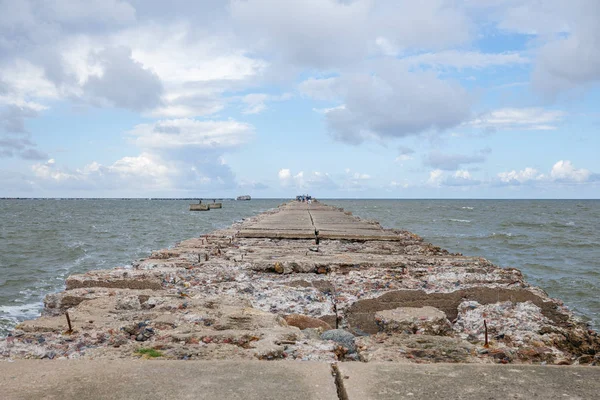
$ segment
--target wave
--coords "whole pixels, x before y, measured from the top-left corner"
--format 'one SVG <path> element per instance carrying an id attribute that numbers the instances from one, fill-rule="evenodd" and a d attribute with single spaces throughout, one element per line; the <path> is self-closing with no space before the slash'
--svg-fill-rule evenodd
<path id="1" fill-rule="evenodd" d="M 505 221 L 500 224 L 500 226 L 505 227 L 516 227 L 533 228 L 537 228 L 541 227 L 545 225 L 545 223 L 536 222 L 518 221 Z"/>
<path id="2" fill-rule="evenodd" d="M 462 207 L 461 208 L 461 209 L 465 209 L 472 210 L 475 208 L 473 207 L 464 206 Z"/>
<path id="3" fill-rule="evenodd" d="M 450 218 L 449 221 L 456 222 L 467 223 L 471 223 L 471 220 L 458 219 Z"/>
<path id="4" fill-rule="evenodd" d="M 36 303 L 31 303 L 12 306 L 5 305 L 0 307 L 0 316 L 7 319 L 13 320 L 26 318 L 34 318 L 38 316 L 43 306 L 43 302 L 34 302 Z"/>
<path id="5" fill-rule="evenodd" d="M 497 233 L 493 232 L 488 236 L 491 237 L 497 237 L 512 238 L 513 236 L 514 235 L 510 232 L 504 233 Z M 523 235 L 519 235 L 517 236 L 521 236 Z"/>

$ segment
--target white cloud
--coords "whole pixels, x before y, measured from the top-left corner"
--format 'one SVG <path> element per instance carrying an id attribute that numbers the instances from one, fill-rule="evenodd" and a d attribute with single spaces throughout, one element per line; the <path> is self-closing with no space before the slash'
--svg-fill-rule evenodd
<path id="1" fill-rule="evenodd" d="M 544 175 L 540 174 L 537 170 L 533 168 L 528 167 L 524 169 L 519 171 L 513 170 L 511 171 L 498 173 L 498 177 L 502 182 L 510 184 L 520 184 L 532 181 L 544 179 Z"/>
<path id="2" fill-rule="evenodd" d="M 471 176 L 470 172 L 466 170 L 457 170 L 454 174 L 450 176 L 443 180 L 443 184 L 446 186 L 462 187 L 475 186 L 481 183 L 479 180 L 475 179 Z"/>
<path id="3" fill-rule="evenodd" d="M 72 179 L 77 179 L 79 178 L 75 175 L 64 172 L 55 168 L 53 158 L 46 163 L 37 163 L 31 166 L 32 171 L 37 178 L 47 179 L 59 182 Z"/>
<path id="4" fill-rule="evenodd" d="M 413 156 L 407 154 L 403 154 L 401 155 L 396 157 L 395 161 L 399 163 L 400 163 L 412 160 L 413 158 Z"/>
<path id="5" fill-rule="evenodd" d="M 534 168 L 528 167 L 520 171 L 514 170 L 506 172 L 502 172 L 497 175 L 500 181 L 505 184 L 515 185 L 524 184 L 546 184 L 544 185 L 567 183 L 584 183 L 599 180 L 600 176 L 591 172 L 591 171 L 583 168 L 579 169 L 574 166 L 570 160 L 560 160 L 554 164 L 549 174 L 547 175 L 540 173 Z"/>
<path id="6" fill-rule="evenodd" d="M 430 171 L 429 177 L 427 181 L 427 184 L 433 186 L 440 187 L 444 176 L 444 175 L 443 171 L 439 169 L 435 169 L 435 170 Z"/>
<path id="7" fill-rule="evenodd" d="M 554 164 L 551 171 L 550 176 L 553 180 L 559 181 L 570 182 L 576 182 L 580 183 L 588 180 L 592 174 L 589 170 L 585 169 L 578 169 L 574 167 L 571 161 L 567 160 L 561 160 Z"/>
<path id="8" fill-rule="evenodd" d="M 475 186 L 481 184 L 481 181 L 473 178 L 468 170 L 457 170 L 450 174 L 440 169 L 436 169 L 431 171 L 430 172 L 429 177 L 426 183 L 427 185 L 435 187 L 462 187 Z"/>
<path id="9" fill-rule="evenodd" d="M 438 169 L 445 170 L 456 170 L 463 165 L 477 163 L 483 163 L 486 159 L 485 152 L 482 151 L 477 154 L 470 155 L 454 154 L 447 154 L 436 150 L 430 152 L 424 161 L 425 165 Z"/>
<path id="10" fill-rule="evenodd" d="M 109 165 L 92 162 L 80 169 L 72 170 L 59 166 L 51 159 L 47 163 L 34 165 L 32 169 L 41 185 L 62 183 L 61 189 L 69 188 L 76 191 L 95 189 L 109 190 L 136 196 L 136 193 L 148 191 L 162 195 L 188 195 L 225 190 L 231 190 L 238 186 L 233 175 L 222 154 L 224 150 L 231 149 L 245 143 L 253 136 L 254 128 L 250 125 L 233 121 L 200 121 L 189 119 L 160 120 L 154 123 L 137 125 L 129 132 L 141 152 L 136 156 L 126 156 Z"/>
<path id="11" fill-rule="evenodd" d="M 36 177 L 46 180 L 58 182 L 67 181 L 85 186 L 102 184 L 111 186 L 128 185 L 139 188 L 153 187 L 163 189 L 171 187 L 170 178 L 178 174 L 178 170 L 172 165 L 168 165 L 157 156 L 149 153 L 143 153 L 136 157 L 125 157 L 108 166 L 104 166 L 94 161 L 80 169 L 72 171 L 60 166 L 52 159 L 43 164 L 33 164 L 32 169 Z"/>
<path id="12" fill-rule="evenodd" d="M 387 38 L 383 37 L 380 36 L 375 39 L 375 43 L 379 48 L 384 55 L 389 56 L 397 56 L 400 52 L 400 51 L 399 47 L 390 42 Z"/>
<path id="13" fill-rule="evenodd" d="M 337 187 L 337 184 L 335 184 L 328 173 L 316 171 L 306 173 L 301 171 L 294 175 L 290 169 L 279 169 L 278 176 L 281 186 L 285 187 L 289 187 L 289 186 L 304 190 L 313 189 L 331 189 Z"/>
<path id="14" fill-rule="evenodd" d="M 486 68 L 492 66 L 508 66 L 529 64 L 530 60 L 520 54 L 515 52 L 495 53 L 484 53 L 472 51 L 468 52 L 455 50 L 446 50 L 434 53 L 425 53 L 403 58 L 401 62 L 414 66 L 431 66 L 439 68 L 448 67 L 459 69 L 475 68 L 476 69 Z"/>
<path id="15" fill-rule="evenodd" d="M 401 188 L 406 189 L 412 186 L 408 181 L 400 182 L 398 182 L 393 180 L 389 183 L 388 187 L 392 189 L 394 189 Z"/>
<path id="16" fill-rule="evenodd" d="M 396 157 L 395 162 L 400 163 L 401 163 L 412 160 L 414 158 L 412 154 L 416 153 L 413 149 L 403 146 L 398 146 L 399 156 Z"/>
<path id="17" fill-rule="evenodd" d="M 339 84 L 341 80 L 337 77 L 331 77 L 329 78 L 310 78 L 303 81 L 299 84 L 299 91 L 304 95 L 319 100 L 334 100 L 340 97 L 340 89 Z"/>
<path id="18" fill-rule="evenodd" d="M 466 179 L 472 179 L 471 175 L 470 175 L 469 171 L 465 170 L 457 170 L 454 175 L 455 178 Z"/>
<path id="19" fill-rule="evenodd" d="M 542 2 L 503 0 L 497 2 L 486 13 L 496 19 L 501 30 L 523 34 L 535 35 L 538 48 L 533 51 L 535 56 L 533 76 L 533 86 L 542 93 L 553 96 L 562 91 L 584 86 L 600 81 L 600 52 L 598 52 L 598 37 L 600 37 L 600 3 L 596 0 L 576 0 L 572 1 L 554 0 L 546 0 Z M 472 6 L 482 6 L 481 2 L 473 2 Z M 490 6 L 484 2 L 483 6 Z"/>
<path id="20" fill-rule="evenodd" d="M 348 143 L 357 144 L 367 140 L 404 137 L 430 131 L 441 131 L 458 125 L 469 117 L 471 100 L 466 90 L 456 83 L 440 79 L 434 72 L 412 72 L 402 69 L 401 65 L 394 61 L 379 63 L 372 74 L 354 74 L 341 77 L 335 88 L 343 99 L 344 108 L 330 110 L 325 116 L 330 133 L 336 139 Z"/>
<path id="21" fill-rule="evenodd" d="M 102 68 L 100 76 L 90 75 L 82 88 L 93 104 L 106 105 L 137 111 L 148 110 L 162 105 L 161 97 L 164 89 L 161 81 L 157 75 L 144 67 L 138 62 L 131 58 L 131 50 L 126 47 L 109 47 L 91 55 Z"/>
<path id="22" fill-rule="evenodd" d="M 267 55 L 277 63 L 287 66 L 317 68 L 326 70 L 343 67 L 360 61 L 372 54 L 394 55 L 403 50 L 412 49 L 438 49 L 453 45 L 465 43 L 471 36 L 470 23 L 465 10 L 442 0 L 418 2 L 387 0 L 374 1 L 368 0 L 341 1 L 333 0 L 289 0 L 284 2 L 269 0 L 234 0 L 231 6 L 233 22 L 240 37 L 245 39 L 244 43 L 258 53 Z"/>
<path id="23" fill-rule="evenodd" d="M 371 176 L 367 174 L 355 172 L 352 176 L 352 179 L 357 180 L 367 180 L 371 179 Z"/>
<path id="24" fill-rule="evenodd" d="M 345 173 L 341 178 L 339 187 L 344 190 L 351 191 L 366 191 L 369 187 L 369 183 L 374 179 L 370 174 L 353 171 L 349 168 L 345 168 Z"/>
<path id="25" fill-rule="evenodd" d="M 233 176 L 228 166 L 219 162 L 217 158 L 207 158 L 204 154 L 198 162 L 164 158 L 159 154 L 143 151 L 140 155 L 124 157 L 109 165 L 103 165 L 95 161 L 86 165 L 82 169 L 71 170 L 55 163 L 33 164 L 32 170 L 37 179 L 37 184 L 43 187 L 52 188 L 68 189 L 85 194 L 90 190 L 115 191 L 124 195 L 137 197 L 142 193 L 152 192 L 161 195 L 186 195 L 202 193 L 208 193 L 223 189 L 232 189 L 236 187 Z"/>
<path id="26" fill-rule="evenodd" d="M 288 169 L 280 169 L 278 173 L 278 177 L 282 186 L 287 186 L 291 184 L 292 178 L 291 171 Z"/>
<path id="27" fill-rule="evenodd" d="M 166 181 L 170 171 L 169 166 L 165 165 L 158 157 L 148 153 L 143 153 L 136 157 L 125 157 L 117 161 L 112 165 L 108 167 L 108 171 L 116 173 L 123 176 L 137 176 L 153 178 L 160 183 L 160 181 Z M 91 165 L 86 169 L 89 171 L 99 170 L 99 165 Z"/>
<path id="28" fill-rule="evenodd" d="M 541 108 L 503 108 L 487 113 L 481 115 L 469 122 L 468 124 L 476 128 L 480 128 L 498 130 L 555 130 L 567 114 L 559 110 L 549 110 Z"/>
<path id="29" fill-rule="evenodd" d="M 36 5 L 41 13 L 45 13 L 46 18 L 63 23 L 70 24 L 108 23 L 125 24 L 135 22 L 136 18 L 136 11 L 127 1 L 117 0 L 48 0 L 40 2 Z"/>
<path id="30" fill-rule="evenodd" d="M 28 60 L 19 57 L 14 59 L 7 63 L 0 64 L 0 75 L 5 83 L 8 84 L 8 92 L 13 100 L 12 104 L 18 104 L 15 102 L 22 102 L 31 101 L 31 99 L 48 100 L 53 100 L 60 97 L 60 92 L 56 87 L 45 75 L 44 69 Z"/>
<path id="31" fill-rule="evenodd" d="M 182 149 L 219 149 L 235 147 L 247 142 L 254 136 L 254 129 L 251 125 L 231 120 L 225 121 L 200 121 L 192 119 L 173 119 L 169 120 L 162 120 L 154 123 L 137 125 L 128 133 L 135 137 L 135 144 L 141 148 L 159 150 Z"/>
<path id="32" fill-rule="evenodd" d="M 243 110 L 243 114 L 256 114 L 265 111 L 267 108 L 267 102 L 278 102 L 288 100 L 293 96 L 289 93 L 287 93 L 280 95 L 271 95 L 263 93 L 252 93 L 247 95 L 242 98 L 242 102 L 246 105 L 245 109 Z"/>
<path id="33" fill-rule="evenodd" d="M 343 110 L 347 107 L 343 104 L 338 106 L 326 108 L 313 108 L 313 111 L 318 113 L 321 114 L 326 114 L 333 111 L 339 110 Z"/>

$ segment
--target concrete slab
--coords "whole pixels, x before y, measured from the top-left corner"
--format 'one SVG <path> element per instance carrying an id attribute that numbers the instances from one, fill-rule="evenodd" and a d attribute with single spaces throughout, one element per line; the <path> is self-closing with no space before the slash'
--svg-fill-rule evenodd
<path id="1" fill-rule="evenodd" d="M 314 231 L 302 230 L 295 230 L 292 229 L 288 230 L 241 230 L 237 235 L 238 237 L 243 238 L 259 238 L 282 239 L 314 239 L 315 237 Z"/>
<path id="2" fill-rule="evenodd" d="M 349 400 L 424 399 L 528 399 L 536 398 L 547 399 L 600 399 L 600 368 L 595 367 L 511 365 L 500 365 L 494 364 L 482 365 L 432 364 L 362 363 L 339 363 L 340 372 L 347 378 L 343 381 Z"/>
<path id="3" fill-rule="evenodd" d="M 343 232 L 333 231 L 323 231 L 323 233 L 319 232 L 319 236 L 321 239 L 336 240 L 366 241 L 401 241 L 403 238 L 397 235 L 387 233 L 383 232 L 372 232 L 370 231 L 366 233 L 359 232 L 355 232 L 351 233 L 342 231 Z"/>
<path id="4" fill-rule="evenodd" d="M 237 236 L 247 238 L 298 239 L 307 239 L 314 238 L 314 231 L 318 229 L 320 239 L 361 241 L 370 240 L 397 241 L 403 239 L 397 235 L 380 227 L 366 221 L 359 220 L 335 208 L 318 204 L 294 203 L 288 203 L 277 212 L 266 216 L 256 223 L 246 225 Z"/>
<path id="5" fill-rule="evenodd" d="M 229 399 L 284 399 L 289 400 L 320 399 L 338 399 L 329 364 L 305 362 L 213 361 L 209 362 L 195 361 L 121 360 L 61 361 L 20 360 L 0 363 L 0 396 L 3 400 L 24 399 L 144 399 L 209 399 L 214 400 Z"/>

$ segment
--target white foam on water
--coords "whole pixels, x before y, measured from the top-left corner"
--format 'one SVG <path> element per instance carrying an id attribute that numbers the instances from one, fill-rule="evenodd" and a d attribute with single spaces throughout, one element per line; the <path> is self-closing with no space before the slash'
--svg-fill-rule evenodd
<path id="1" fill-rule="evenodd" d="M 43 307 L 43 302 L 36 302 L 32 303 L 10 306 L 8 305 L 0 306 L 0 318 L 15 321 L 19 319 L 29 319 L 34 318 L 40 315 L 41 310 Z"/>
<path id="2" fill-rule="evenodd" d="M 506 233 L 500 233 L 492 232 L 491 236 L 506 237 L 511 237 L 514 235 L 510 232 Z"/>
<path id="3" fill-rule="evenodd" d="M 471 220 L 457 219 L 450 218 L 449 220 L 453 222 L 472 223 L 471 222 Z"/>

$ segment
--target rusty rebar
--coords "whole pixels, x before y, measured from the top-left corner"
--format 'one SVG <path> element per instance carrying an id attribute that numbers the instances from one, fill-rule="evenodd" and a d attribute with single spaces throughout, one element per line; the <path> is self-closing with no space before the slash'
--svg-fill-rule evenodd
<path id="1" fill-rule="evenodd" d="M 484 322 L 485 338 L 485 342 L 484 347 L 489 347 L 488 336 L 488 330 L 486 321 L 484 318 Z"/>
<path id="2" fill-rule="evenodd" d="M 68 331 L 66 332 L 71 333 L 73 331 L 71 322 L 70 317 L 68 311 L 65 312 L 65 313 L 68 325 Z"/>

